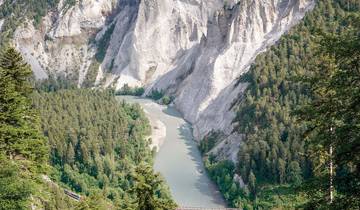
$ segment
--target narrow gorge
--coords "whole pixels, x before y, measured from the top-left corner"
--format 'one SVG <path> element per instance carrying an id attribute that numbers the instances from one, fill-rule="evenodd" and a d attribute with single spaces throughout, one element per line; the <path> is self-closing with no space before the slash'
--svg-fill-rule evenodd
<path id="1" fill-rule="evenodd" d="M 274 0 L 270 1 L 236 0 L 187 0 L 183 1 L 177 0 L 170 1 L 160 0 L 97 0 L 99 1 L 84 0 L 69 7 L 62 1 L 42 19 L 41 23 L 35 27 L 30 20 L 18 27 L 14 36 L 14 44 L 30 64 L 38 78 L 45 78 L 50 75 L 61 75 L 76 81 L 79 86 L 112 87 L 119 90 L 125 85 L 146 87 L 146 95 L 153 90 L 157 90 L 175 98 L 175 106 L 194 127 L 194 136 L 198 141 L 213 131 L 222 131 L 231 143 L 238 146 L 241 134 L 232 134 L 232 121 L 235 117 L 233 106 L 247 87 L 246 83 L 238 83 L 238 78 L 247 71 L 257 55 L 273 44 L 288 30 L 297 23 L 315 4 L 310 0 Z M 229 151 L 226 158 L 234 159 L 237 151 Z"/>
<path id="2" fill-rule="evenodd" d="M 133 188 L 141 189 L 149 182 L 158 188 L 151 193 L 156 197 L 154 203 L 174 207 L 173 199 L 181 206 L 218 207 L 233 207 L 247 209 L 291 209 L 300 207 L 312 199 L 297 191 L 299 186 L 317 176 L 317 164 L 324 166 L 330 161 L 332 166 L 332 148 L 322 154 L 326 160 L 314 161 L 308 146 L 309 137 L 306 132 L 311 127 L 299 112 L 319 96 L 312 89 L 318 85 L 305 80 L 324 68 L 321 64 L 338 59 L 346 49 L 332 56 L 319 55 L 334 46 L 324 40 L 347 35 L 356 41 L 360 3 L 354 0 L 71 0 L 0 0 L 0 47 L 7 50 L 0 57 L 5 64 L 0 64 L 0 71 L 13 70 L 5 65 L 11 55 L 20 54 L 17 61 L 21 63 L 21 56 L 32 70 L 34 78 L 29 79 L 34 87 L 35 98 L 31 99 L 41 113 L 42 127 L 45 136 L 50 139 L 50 153 L 52 167 L 57 167 L 59 180 L 54 181 L 66 183 L 66 187 L 92 199 L 102 190 L 106 205 L 111 203 L 112 207 L 135 208 L 129 200 L 143 199 L 140 194 L 133 194 Z M 68 112 L 67 120 L 75 119 L 76 135 L 71 128 L 64 128 L 64 134 L 52 127 L 48 129 L 44 120 L 54 123 L 53 118 L 40 109 L 48 109 L 59 115 L 58 119 L 61 124 L 61 112 Z M 57 106 L 44 99 L 60 102 L 61 94 L 70 101 L 77 95 L 84 101 L 92 97 L 111 99 L 111 108 L 103 110 L 95 99 L 85 108 L 86 103 Z M 144 182 L 138 176 L 142 172 L 153 178 Z M 120 110 L 114 119 L 111 112 L 120 103 Z M 64 138 L 64 145 L 59 144 L 60 140 L 49 130 Z M 170 189 L 163 182 L 156 172 L 161 172 Z M 110 133 L 121 129 L 121 136 Z M 101 110 L 104 116 L 96 116 L 97 110 Z M 91 122 L 86 129 L 82 121 Z M 345 166 L 350 172 L 356 166 Z M 92 133 L 91 129 L 96 127 L 98 134 Z M 335 68 L 343 68 L 341 61 Z M 118 148 L 112 148 L 108 139 Z M 41 107 L 40 100 L 48 105 Z M 343 121 L 333 121 L 338 126 Z M 144 162 L 151 166 L 141 167 Z M 330 184 L 333 180 L 331 167 Z M 3 82 L 4 87 L 13 87 Z M 115 124 L 124 126 L 118 129 Z M 149 123 L 152 131 L 149 135 Z"/>

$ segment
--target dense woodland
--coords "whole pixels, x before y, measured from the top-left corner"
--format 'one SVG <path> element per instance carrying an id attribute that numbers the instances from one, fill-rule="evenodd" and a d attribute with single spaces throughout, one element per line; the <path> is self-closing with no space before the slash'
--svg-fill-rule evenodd
<path id="1" fill-rule="evenodd" d="M 239 153 L 237 166 L 228 161 L 222 162 L 216 162 L 211 156 L 207 162 L 209 173 L 218 184 L 225 197 L 232 206 L 242 206 L 248 209 L 268 209 L 278 207 L 287 208 L 304 207 L 309 198 L 313 201 L 306 204 L 309 209 L 331 208 L 339 209 L 333 206 L 327 206 L 326 181 L 322 191 L 313 186 L 320 186 L 320 181 L 309 186 L 314 192 L 303 190 L 303 194 L 298 192 L 309 180 L 313 180 L 317 175 L 317 169 L 322 168 L 324 174 L 327 168 L 326 152 L 316 155 L 309 141 L 319 138 L 311 129 L 317 126 L 312 126 L 305 120 L 297 120 L 305 114 L 296 115 L 298 109 L 311 103 L 316 98 L 309 87 L 315 87 L 316 82 L 309 84 L 301 78 L 311 76 L 318 72 L 324 72 L 326 68 L 319 64 L 327 50 L 320 47 L 333 42 L 340 42 L 341 37 L 329 39 L 329 37 L 337 35 L 348 35 L 341 41 L 353 39 L 352 45 L 346 42 L 348 49 L 342 49 L 337 46 L 331 46 L 331 50 L 334 54 L 348 51 L 343 57 L 358 59 L 356 52 L 357 43 L 360 29 L 354 17 L 359 17 L 360 5 L 358 1 L 326 0 L 317 2 L 315 9 L 307 14 L 303 21 L 293 29 L 268 51 L 258 56 L 250 71 L 239 79 L 239 82 L 247 82 L 249 86 L 244 97 L 240 99 L 236 106 L 237 116 L 234 122 L 238 125 L 234 131 L 245 134 Z M 347 184 L 347 189 L 337 189 L 338 196 L 337 200 L 341 200 L 340 190 L 355 193 L 352 189 L 359 185 L 358 179 L 354 178 L 352 182 Z M 245 189 L 239 189 L 238 185 L 233 182 L 232 178 L 236 171 L 248 185 Z M 217 141 L 211 135 L 201 146 L 207 152 Z M 359 87 L 359 83 L 348 84 L 344 83 L 344 90 L 347 84 L 354 94 L 350 98 L 354 98 L 358 93 L 355 87 Z M 359 203 L 355 202 L 352 206 L 347 204 L 343 209 L 354 209 L 359 208 Z M 359 173 L 353 163 L 346 167 L 339 164 L 338 168 L 351 168 Z M 336 57 L 334 62 L 340 62 L 341 58 Z M 358 142 L 353 152 L 357 154 Z M 359 66 L 355 65 L 351 68 L 359 70 Z M 336 174 L 348 173 L 347 169 L 343 171 Z M 359 105 L 355 105 L 355 109 L 359 109 Z M 307 113 L 315 114 L 307 109 Z M 316 148 L 320 151 L 320 143 Z M 353 34 L 356 39 L 347 34 Z M 355 138 L 353 142 L 360 141 Z M 320 113 L 324 110 L 316 110 Z M 317 107 L 316 103 L 312 108 Z M 349 155 L 352 151 L 347 151 Z M 320 87 L 324 89 L 329 87 Z"/>
<path id="2" fill-rule="evenodd" d="M 1 55 L 0 60 L 0 166 L 0 209 L 24 209 L 30 206 L 30 195 L 42 197 L 37 189 L 41 188 L 38 183 L 40 177 L 34 175 L 46 172 L 47 168 L 46 165 L 48 157 L 48 150 L 46 140 L 39 128 L 39 120 L 35 110 L 31 109 L 31 103 L 30 99 L 31 91 L 30 85 L 27 79 L 32 73 L 30 69 L 22 61 L 22 57 L 11 48 Z"/>
<path id="3" fill-rule="evenodd" d="M 133 107 L 123 103 L 120 107 L 112 95 L 108 93 L 95 92 L 87 90 L 61 90 L 56 92 L 34 94 L 33 100 L 35 107 L 39 110 L 42 121 L 42 128 L 45 134 L 48 138 L 51 150 L 51 162 L 55 167 L 59 169 L 59 181 L 68 185 L 77 192 L 88 194 L 95 190 L 102 189 L 106 190 L 107 197 L 114 199 L 120 200 L 121 192 L 113 189 L 113 186 L 121 186 L 125 190 L 131 186 L 126 177 L 133 166 L 142 161 L 149 161 L 151 157 L 150 151 L 146 150 L 147 145 L 143 138 L 149 131 L 146 118 L 140 113 L 142 111 L 137 107 Z"/>
<path id="4" fill-rule="evenodd" d="M 47 209 L 137 209 L 141 210 L 154 209 L 172 209 L 176 207 L 161 176 L 152 170 L 152 151 L 150 151 L 146 137 L 150 132 L 148 121 L 138 105 L 129 105 L 124 102 L 116 101 L 113 91 L 102 91 L 71 89 L 72 85 L 62 82 L 52 83 L 51 80 L 37 86 L 37 91 L 33 91 L 31 80 L 31 70 L 14 49 L 8 48 L 0 55 L 0 111 L 0 160 L 1 164 L 0 175 L 0 209 L 29 209 L 31 205 Z M 68 189 L 82 196 L 81 202 L 76 202 L 64 195 L 64 189 Z M 66 91 L 61 87 L 70 87 Z"/>

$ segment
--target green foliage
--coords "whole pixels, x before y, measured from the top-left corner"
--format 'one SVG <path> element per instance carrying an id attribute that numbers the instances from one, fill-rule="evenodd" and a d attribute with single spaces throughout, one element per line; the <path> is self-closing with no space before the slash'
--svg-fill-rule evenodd
<path id="1" fill-rule="evenodd" d="M 208 152 L 213 148 L 214 148 L 217 143 L 217 142 L 220 138 L 220 133 L 216 132 L 212 132 L 205 137 L 200 142 L 199 148 L 201 153 L 204 154 Z"/>
<path id="2" fill-rule="evenodd" d="M 166 93 L 162 90 L 153 89 L 150 94 L 147 95 L 147 97 L 148 97 L 156 101 L 157 101 L 162 104 L 167 105 L 171 104 L 175 99 L 176 98 L 172 96 L 168 96 L 164 94 Z"/>
<path id="3" fill-rule="evenodd" d="M 76 4 L 78 0 L 65 0 L 64 2 L 64 6 L 70 7 L 75 5 Z"/>
<path id="4" fill-rule="evenodd" d="M 44 133 L 48 138 L 51 146 L 51 161 L 55 166 L 59 166 L 62 171 L 62 180 L 73 188 L 80 192 L 89 193 L 91 188 L 95 186 L 102 188 L 110 182 L 125 178 L 120 175 L 116 174 L 115 167 L 126 168 L 142 160 L 146 161 L 150 161 L 151 157 L 151 153 L 147 148 L 148 144 L 144 139 L 145 135 L 149 135 L 150 130 L 147 119 L 138 105 L 129 105 L 125 103 L 118 103 L 110 92 L 102 92 L 86 90 L 63 90 L 56 92 L 35 94 L 33 98 L 34 106 L 40 110 L 42 121 L 42 126 Z"/>
<path id="5" fill-rule="evenodd" d="M 359 194 L 360 188 L 360 149 L 360 103 L 359 105 L 360 88 L 360 12 L 357 15 L 351 16 L 344 25 L 347 26 L 346 30 L 338 34 L 322 34 L 318 55 L 314 65 L 312 73 L 305 76 L 302 82 L 306 83 L 313 100 L 307 104 L 303 105 L 299 115 L 307 124 L 307 128 L 306 132 L 308 143 L 308 150 L 315 166 L 315 179 L 310 181 L 305 189 L 311 199 L 308 208 L 340 209 L 356 209 L 360 208 L 360 198 Z M 333 183 L 336 191 L 333 203 L 329 204 L 329 199 L 323 199 L 328 197 L 329 191 L 329 171 L 328 166 L 330 159 L 337 168 Z M 329 153 L 330 147 L 334 148 L 334 154 Z M 313 188 L 308 188 L 314 183 L 319 187 Z"/>
<path id="6" fill-rule="evenodd" d="M 212 180 L 214 180 L 219 187 L 220 191 L 224 196 L 224 197 L 229 203 L 230 207 L 248 207 L 250 210 L 252 207 L 249 202 L 245 199 L 249 194 L 248 188 L 242 189 L 239 184 L 234 182 L 233 178 L 235 174 L 235 165 L 230 161 L 221 161 L 217 162 L 213 160 L 215 158 L 211 157 L 205 161 L 205 166 Z"/>
<path id="7" fill-rule="evenodd" d="M 166 96 L 162 97 L 162 104 L 167 105 L 169 105 L 172 101 L 172 100 L 169 96 Z"/>
<path id="8" fill-rule="evenodd" d="M 65 87 L 75 88 L 69 83 L 51 78 L 36 86 L 39 92 L 34 93 L 30 83 L 32 74 L 29 66 L 25 64 L 20 55 L 14 49 L 8 48 L 0 55 L 0 194 L 0 209 L 28 209 L 32 206 L 43 209 L 131 209 L 138 204 L 131 201 L 140 201 L 139 194 L 130 192 L 137 182 L 132 176 L 135 166 L 143 162 L 152 163 L 152 153 L 149 148 L 149 142 L 144 139 L 151 132 L 147 120 L 139 105 L 131 105 L 116 101 L 113 91 L 98 91 L 71 89 L 67 90 L 59 90 Z M 154 174 L 151 168 L 147 167 L 148 171 L 140 174 L 147 177 L 147 183 L 154 177 L 156 202 L 155 209 L 172 209 L 174 205 L 168 192 L 158 174 Z M 84 199 L 76 205 L 72 200 L 65 195 L 61 187 L 70 188 L 85 195 Z M 58 184 L 42 178 L 52 170 L 52 177 Z M 48 166 L 48 159 L 49 151 L 46 143 L 50 143 L 50 161 L 54 168 Z M 41 123 L 37 113 L 34 108 L 40 111 Z M 50 142 L 45 141 L 44 134 Z"/>
<path id="9" fill-rule="evenodd" d="M 77 87 L 77 85 L 72 81 L 65 78 L 61 76 L 59 76 L 55 78 L 52 76 L 49 77 L 49 78 L 41 80 L 42 81 L 36 81 L 34 85 L 36 90 L 40 91 L 49 92 L 55 92 L 64 89 L 76 89 Z"/>
<path id="10" fill-rule="evenodd" d="M 94 87 L 94 86 L 99 69 L 100 65 L 100 63 L 94 59 L 91 64 L 89 68 L 85 78 L 82 84 L 82 87 L 85 88 L 89 88 Z"/>
<path id="11" fill-rule="evenodd" d="M 94 194 L 86 198 L 85 199 L 85 200 L 79 203 L 76 207 L 77 210 L 102 210 L 109 209 L 113 209 L 115 208 L 104 199 L 104 195 L 97 193 L 98 194 Z"/>
<path id="12" fill-rule="evenodd" d="M 298 188 L 291 185 L 263 185 L 258 188 L 256 200 L 252 203 L 255 209 L 301 209 L 301 208 L 307 200 L 304 194 L 298 194 Z"/>
<path id="13" fill-rule="evenodd" d="M 23 177 L 18 164 L 13 161 L 8 160 L 7 158 L 1 157 L 0 160 L 1 165 L 0 170 L 0 210 L 17 210 L 28 209 L 29 205 L 29 200 L 30 196 L 33 191 L 33 187 L 29 181 L 29 177 Z"/>
<path id="14" fill-rule="evenodd" d="M 318 2 L 317 7 L 309 14 L 305 18 L 297 27 L 282 38 L 277 46 L 272 47 L 270 51 L 259 56 L 249 72 L 250 84 L 244 100 L 240 102 L 236 120 L 239 124 L 238 131 L 245 134 L 244 143 L 241 147 L 239 154 L 239 173 L 247 181 L 251 169 L 258 180 L 274 183 L 298 183 L 304 178 L 311 176 L 311 164 L 305 154 L 304 142 L 302 136 L 306 126 L 302 123 L 297 124 L 295 118 L 291 113 L 296 107 L 309 101 L 309 94 L 303 85 L 293 82 L 294 77 L 306 74 L 313 69 L 312 59 L 316 52 L 315 47 L 318 40 L 313 34 L 318 29 L 330 31 L 343 30 L 342 21 L 345 11 L 338 4 L 331 1 Z"/>
<path id="15" fill-rule="evenodd" d="M 131 87 L 127 84 L 125 84 L 120 90 L 116 92 L 116 95 L 128 95 L 137 96 L 141 96 L 145 93 L 145 89 L 142 87 Z"/>
<path id="16" fill-rule="evenodd" d="M 41 185 L 42 186 L 36 188 L 37 191 L 41 193 L 38 197 L 42 198 L 36 202 L 35 201 L 31 204 L 37 208 L 52 209 L 71 210 L 75 208 L 77 204 L 77 201 L 75 201 L 66 195 L 64 193 L 64 189 L 58 186 L 57 184 L 49 182 L 50 183 L 45 183 Z"/>
<path id="17" fill-rule="evenodd" d="M 262 202 L 262 188 L 266 186 L 268 188 L 285 185 L 289 185 L 293 188 L 300 185 L 303 181 L 313 177 L 314 160 L 308 156 L 303 135 L 307 128 L 307 124 L 303 122 L 298 122 L 292 112 L 302 105 L 306 104 L 311 101 L 313 97 L 306 85 L 294 82 L 299 76 L 308 75 L 314 70 L 314 61 L 318 60 L 317 50 L 319 39 L 316 35 L 319 30 L 330 33 L 342 33 L 348 27 L 345 20 L 351 12 L 359 13 L 359 5 L 357 1 L 334 0 L 326 0 L 318 1 L 313 11 L 309 12 L 301 22 L 280 39 L 278 43 L 266 52 L 258 56 L 248 73 L 240 78 L 238 82 L 248 82 L 249 86 L 244 97 L 234 106 L 238 109 L 235 122 L 237 132 L 244 134 L 243 142 L 240 149 L 236 171 L 249 185 L 250 195 L 243 198 L 250 200 L 255 205 Z M 284 205 L 292 207 L 290 199 L 288 204 L 273 203 L 264 209 L 269 209 Z M 297 194 L 298 204 L 304 203 L 304 196 Z M 230 196 L 225 196 L 230 203 L 234 203 L 234 199 Z M 359 46 L 354 43 L 342 44 L 347 48 L 351 44 L 355 47 Z M 343 89 L 356 95 L 354 89 Z M 332 43 L 335 39 L 328 39 L 326 43 Z M 354 97 L 348 100 L 358 101 Z M 312 185 L 313 188 L 320 185 Z"/>
<path id="18" fill-rule="evenodd" d="M 143 210 L 174 210 L 177 206 L 171 199 L 168 189 L 164 189 L 162 183 L 164 182 L 161 177 L 158 173 L 155 174 L 153 170 L 149 165 L 142 163 L 136 168 L 133 176 L 135 184 L 131 190 L 136 196 L 136 200 L 135 202 L 137 206 L 136 209 Z"/>
<path id="19" fill-rule="evenodd" d="M 14 34 L 15 31 L 18 26 L 24 23 L 25 18 L 33 21 L 33 23 L 36 27 L 40 24 L 42 19 L 51 9 L 55 9 L 60 1 L 58 0 L 18 0 L 15 2 L 11 0 L 4 0 L 3 4 L 0 7 L 0 19 L 5 19 L 0 35 L 0 46 L 3 46 L 5 43 L 9 43 Z M 75 5 L 76 0 L 64 0 L 64 7 L 69 7 Z"/>
<path id="20" fill-rule="evenodd" d="M 258 183 L 254 174 L 250 170 L 249 180 L 246 187 L 241 188 L 238 183 L 233 181 L 233 177 L 235 173 L 235 165 L 230 161 L 211 161 L 207 160 L 205 164 L 211 178 L 215 181 L 224 197 L 229 203 L 230 207 L 237 207 L 245 209 L 293 209 L 301 207 L 306 202 L 306 198 L 304 194 L 298 194 L 297 189 L 294 185 L 275 185 L 263 183 Z M 209 159 L 213 159 L 211 156 Z"/>
<path id="21" fill-rule="evenodd" d="M 36 185 L 35 180 L 38 173 L 42 172 L 46 172 L 48 156 L 48 150 L 46 142 L 40 131 L 38 117 L 31 105 L 30 94 L 33 92 L 29 81 L 32 75 L 32 71 L 25 63 L 19 53 L 12 48 L 7 48 L 0 54 L 0 166 L 0 209 L 28 209 L 30 204 L 29 200 L 31 194 L 36 194 L 35 187 Z"/>
<path id="22" fill-rule="evenodd" d="M 113 33 L 115 26 L 115 24 L 112 24 L 106 31 L 99 41 L 97 43 L 98 48 L 95 57 L 97 61 L 97 62 L 101 63 L 104 59 L 106 54 L 106 52 L 109 46 L 111 37 Z"/>
<path id="23" fill-rule="evenodd" d="M 149 96 L 148 94 L 148 97 L 156 101 L 159 100 L 164 97 L 164 93 L 161 89 L 160 91 L 156 89 L 157 90 L 152 90 L 150 94 Z"/>
<path id="24" fill-rule="evenodd" d="M 9 159 L 17 158 L 22 159 L 33 160 L 37 168 L 42 168 L 42 164 L 46 162 L 47 158 L 47 148 L 45 140 L 41 134 L 39 126 L 38 119 L 36 112 L 32 109 L 31 104 L 30 96 L 32 89 L 29 81 L 32 73 L 28 65 L 26 65 L 19 53 L 11 48 L 7 48 L 2 54 L 0 58 L 0 141 L 0 151 Z"/>
<path id="25" fill-rule="evenodd" d="M 34 94 L 33 99 L 34 106 L 40 110 L 44 134 L 48 137 L 51 148 L 51 163 L 58 171 L 54 178 L 64 185 L 79 193 L 86 195 L 85 200 L 77 208 L 82 209 L 108 209 L 103 206 L 110 206 L 121 209 L 134 209 L 137 204 L 137 195 L 130 190 L 135 186 L 132 175 L 134 167 L 143 162 L 152 163 L 152 153 L 149 148 L 149 142 L 144 139 L 149 135 L 151 130 L 148 121 L 139 105 L 131 105 L 116 100 L 112 91 L 100 91 L 75 89 L 73 90 L 61 90 L 47 93 L 43 92 Z M 164 182 L 157 183 L 163 188 Z M 172 201 L 169 196 L 167 201 Z M 166 191 L 161 189 L 161 193 Z"/>

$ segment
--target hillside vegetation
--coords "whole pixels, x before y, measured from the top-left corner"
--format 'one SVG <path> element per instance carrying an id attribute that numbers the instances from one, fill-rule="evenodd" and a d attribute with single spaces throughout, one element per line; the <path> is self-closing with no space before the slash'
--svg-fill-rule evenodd
<path id="1" fill-rule="evenodd" d="M 0 44 L 2 45 L 9 42 L 13 36 L 16 29 L 26 18 L 33 20 L 33 24 L 37 27 L 40 23 L 42 18 L 52 9 L 56 9 L 59 2 L 59 0 L 16 0 L 16 2 L 12 0 L 4 0 L 3 4 L 0 7 L 0 19 L 5 19 L 5 21 L 0 32 Z M 76 0 L 64 0 L 64 9 L 68 8 L 76 3 Z"/>
<path id="2" fill-rule="evenodd" d="M 101 91 L 74 89 L 62 90 L 58 88 L 69 86 L 62 83 L 52 84 L 48 81 L 43 85 L 38 86 L 38 91 L 34 92 L 31 83 L 32 71 L 17 52 L 11 48 L 7 48 L 0 56 L 0 159 L 1 166 L 0 173 L 0 209 L 28 209 L 32 206 L 45 209 L 137 209 L 141 210 L 150 209 L 175 209 L 176 205 L 172 200 L 163 179 L 152 170 L 152 153 L 149 148 L 146 136 L 150 134 L 150 128 L 143 112 L 138 105 L 129 105 L 124 102 L 117 102 L 112 91 Z M 79 203 L 65 196 L 64 189 L 68 189 L 83 196 Z"/>
<path id="3" fill-rule="evenodd" d="M 359 15 L 359 1 L 326 0 L 318 1 L 314 10 L 308 13 L 304 19 L 286 35 L 282 37 L 276 45 L 257 57 L 249 72 L 241 77 L 239 82 L 248 82 L 249 86 L 244 97 L 236 104 L 237 116 L 234 122 L 238 125 L 235 130 L 245 136 L 241 145 L 237 165 L 227 161 L 217 161 L 211 157 L 207 162 L 207 167 L 212 177 L 218 184 L 225 197 L 232 206 L 242 206 L 248 209 L 265 209 L 280 208 L 291 209 L 301 206 L 307 202 L 306 194 L 296 192 L 304 181 L 311 179 L 315 176 L 316 165 L 314 159 L 309 152 L 305 134 L 309 127 L 304 121 L 297 121 L 297 116 L 293 113 L 301 107 L 311 102 L 313 98 L 311 91 L 304 82 L 297 82 L 298 79 L 306 75 L 312 75 L 317 66 L 317 62 L 321 60 L 319 47 L 328 41 L 322 34 L 345 34 L 354 29 L 358 33 L 358 29 L 353 20 L 347 21 L 350 15 Z M 246 189 L 240 189 L 238 185 L 231 180 L 235 173 L 239 174 L 247 184 Z M 204 141 L 211 145 L 213 141 Z M 209 147 L 203 144 L 203 148 Z M 354 56 L 349 53 L 349 57 Z"/>

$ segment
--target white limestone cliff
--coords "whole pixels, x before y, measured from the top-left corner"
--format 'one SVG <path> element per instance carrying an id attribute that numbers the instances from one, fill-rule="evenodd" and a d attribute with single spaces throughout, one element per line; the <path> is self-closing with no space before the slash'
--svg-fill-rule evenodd
<path id="1" fill-rule="evenodd" d="M 27 62 L 31 64 L 37 78 L 45 78 L 50 74 L 62 75 L 74 78 L 78 78 L 80 84 L 81 84 L 91 63 L 91 60 L 95 53 L 96 49 L 90 42 L 91 38 L 106 24 L 106 19 L 116 7 L 116 0 L 82 0 L 74 6 L 69 8 L 64 4 L 64 0 L 61 0 L 56 11 L 52 11 L 45 17 L 39 27 L 36 29 L 30 20 L 17 29 L 15 33 L 14 42 L 16 47 L 22 54 Z"/>
<path id="2" fill-rule="evenodd" d="M 185 118 L 193 124 L 195 137 L 199 139 L 212 130 L 220 130 L 231 133 L 231 124 L 234 114 L 230 111 L 232 102 L 245 90 L 246 84 L 240 84 L 235 86 L 237 78 L 245 72 L 258 54 L 277 41 L 283 33 L 298 22 L 312 6 L 313 2 L 309 0 L 234 0 L 230 1 L 218 0 L 143 0 L 135 4 L 124 6 L 114 23 L 115 27 L 105 59 L 102 65 L 103 72 L 112 72 L 111 76 L 106 79 L 105 86 L 115 83 L 117 88 L 121 88 L 125 84 L 146 86 L 148 92 L 152 89 L 163 90 L 176 97 L 175 105 L 183 114 Z M 102 80 L 100 75 L 97 82 Z"/>
<path id="3" fill-rule="evenodd" d="M 145 86 L 147 93 L 154 89 L 166 91 L 166 94 L 176 96 L 175 105 L 183 114 L 185 119 L 193 124 L 195 138 L 199 140 L 211 131 L 221 130 L 234 145 L 240 143 L 241 135 L 232 134 L 232 121 L 235 115 L 232 109 L 232 104 L 246 88 L 246 84 L 237 84 L 237 79 L 246 71 L 257 55 L 273 44 L 288 30 L 297 23 L 314 4 L 314 0 L 116 0 L 84 0 L 73 7 L 65 9 L 60 2 L 57 12 L 49 13 L 44 19 L 40 29 L 35 29 L 30 22 L 16 30 L 15 44 L 35 70 L 38 77 L 45 77 L 50 73 L 63 74 L 78 77 L 79 86 L 83 82 L 96 51 L 96 46 L 88 41 L 93 39 L 97 42 L 114 27 L 106 51 L 97 75 L 96 84 L 104 87 L 113 86 L 119 89 L 125 84 L 136 86 Z M 217 148 L 215 152 L 222 151 L 225 157 L 232 159 L 236 151 L 226 152 Z"/>

